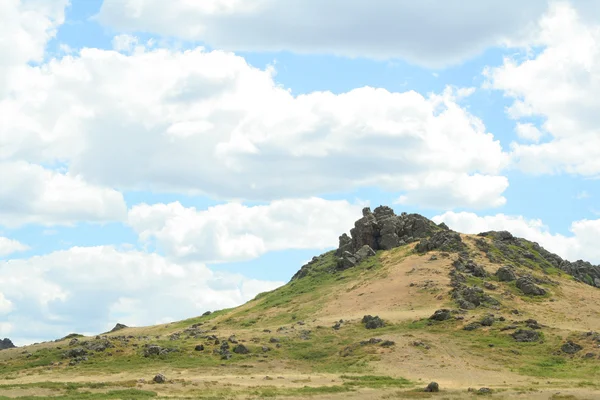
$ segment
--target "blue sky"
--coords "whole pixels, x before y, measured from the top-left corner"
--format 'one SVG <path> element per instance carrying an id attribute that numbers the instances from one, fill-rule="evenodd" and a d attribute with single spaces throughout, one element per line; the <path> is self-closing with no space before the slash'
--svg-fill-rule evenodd
<path id="1" fill-rule="evenodd" d="M 594 241 L 600 233 L 600 163 L 600 120 L 596 115 L 600 85 L 600 46 L 598 9 L 582 2 L 531 1 L 526 7 L 515 1 L 465 2 L 467 13 L 453 0 L 440 9 L 427 2 L 357 1 L 342 8 L 337 2 L 292 1 L 287 8 L 271 0 L 256 6 L 245 0 L 200 3 L 120 0 L 6 0 L 2 5 L 4 44 L 0 44 L 0 109 L 7 122 L 0 132 L 0 333 L 21 344 L 54 338 L 72 331 L 95 334 L 119 322 L 134 325 L 153 324 L 193 316 L 210 309 L 235 306 L 285 282 L 311 257 L 336 246 L 338 234 L 349 231 L 363 206 L 390 205 L 398 212 L 417 212 L 465 233 L 504 228 L 535 241 L 566 258 L 600 262 L 600 253 Z M 168 303 L 186 304 L 175 311 Z"/>

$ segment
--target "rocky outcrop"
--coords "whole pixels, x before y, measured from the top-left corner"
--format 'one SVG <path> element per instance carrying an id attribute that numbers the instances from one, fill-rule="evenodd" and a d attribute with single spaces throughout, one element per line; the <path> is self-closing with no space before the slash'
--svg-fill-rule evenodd
<path id="1" fill-rule="evenodd" d="M 0 350 L 8 349 L 16 347 L 10 339 L 6 338 L 2 339 L 4 340 L 0 340 Z"/>
<path id="2" fill-rule="evenodd" d="M 436 233 L 430 237 L 421 239 L 415 248 L 419 252 L 423 253 L 424 252 L 435 250 L 450 252 L 461 252 L 466 250 L 466 245 L 463 243 L 459 233 L 453 231 L 445 230 Z"/>
<path id="3" fill-rule="evenodd" d="M 502 266 L 497 270 L 495 274 L 499 281 L 504 282 L 511 282 L 516 280 L 517 278 L 516 274 L 512 266 Z"/>
<path id="4" fill-rule="evenodd" d="M 129 327 L 125 325 L 120 323 L 117 323 L 113 329 L 109 332 L 115 332 L 124 329 Z"/>
<path id="5" fill-rule="evenodd" d="M 372 211 L 368 206 L 362 210 L 363 217 L 356 221 L 350 232 L 350 236 L 343 234 L 339 237 L 339 246 L 335 253 L 338 258 L 338 269 L 345 269 L 353 267 L 365 259 L 375 254 L 376 250 L 388 250 L 424 238 L 428 237 L 437 232 L 450 232 L 446 226 L 439 226 L 421 215 L 401 213 L 398 217 L 390 207 L 384 206 L 379 206 Z"/>
<path id="6" fill-rule="evenodd" d="M 546 294 L 546 291 L 542 288 L 536 285 L 530 277 L 522 277 L 516 280 L 516 285 L 525 295 L 541 296 Z"/>
<path id="7" fill-rule="evenodd" d="M 588 262 L 580 260 L 573 262 L 563 259 L 559 256 L 546 250 L 537 243 L 520 238 L 515 237 L 510 233 L 506 231 L 491 231 L 481 233 L 477 236 L 490 238 L 494 247 L 499 251 L 495 255 L 487 245 L 482 242 L 478 242 L 478 247 L 485 251 L 491 262 L 501 262 L 497 258 L 499 254 L 507 260 L 527 266 L 532 261 L 544 268 L 557 268 L 572 276 L 576 279 L 589 285 L 600 288 L 600 265 L 593 265 Z"/>

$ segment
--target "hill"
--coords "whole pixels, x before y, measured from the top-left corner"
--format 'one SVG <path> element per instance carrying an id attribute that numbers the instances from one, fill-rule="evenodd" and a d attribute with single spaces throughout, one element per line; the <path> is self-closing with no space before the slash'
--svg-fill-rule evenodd
<path id="1" fill-rule="evenodd" d="M 581 261 L 569 262 L 533 243 L 504 232 L 485 232 L 478 235 L 463 235 L 416 214 L 395 215 L 389 207 L 379 207 L 372 211 L 366 208 L 349 235 L 342 234 L 338 249 L 315 257 L 295 274 L 289 283 L 236 308 L 217 311 L 183 321 L 148 327 L 124 327 L 92 338 L 73 334 L 59 340 L 0 352 L 0 398 L 131 399 L 154 398 L 247 399 L 277 398 L 360 399 L 430 398 L 460 399 L 486 394 L 496 398 L 557 399 L 600 399 L 600 333 L 600 267 Z M 425 392 L 424 388 L 433 380 L 439 385 L 440 393 Z"/>

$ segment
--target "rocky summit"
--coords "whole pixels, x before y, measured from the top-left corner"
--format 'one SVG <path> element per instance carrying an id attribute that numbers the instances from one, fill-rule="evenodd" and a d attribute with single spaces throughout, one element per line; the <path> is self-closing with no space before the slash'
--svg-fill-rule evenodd
<path id="1" fill-rule="evenodd" d="M 0 351 L 0 398 L 7 392 L 10 398 L 115 399 L 176 398 L 222 399 L 307 398 L 329 400 L 347 399 L 440 398 L 455 400 L 479 396 L 548 400 L 600 398 L 600 267 L 584 261 L 569 262 L 534 243 L 504 231 L 465 235 L 417 214 L 396 214 L 390 207 L 365 208 L 348 233 L 340 235 L 338 248 L 317 256 L 301 268 L 288 283 L 235 308 L 207 312 L 183 321 L 145 327 L 133 327 L 120 323 L 109 332 L 91 336 L 72 333 L 53 341 Z M 2 346 L 13 347 L 11 340 L 3 339 Z"/>
<path id="2" fill-rule="evenodd" d="M 0 350 L 8 349 L 16 347 L 10 339 L 6 338 L 2 339 L 4 340 L 0 340 Z"/>

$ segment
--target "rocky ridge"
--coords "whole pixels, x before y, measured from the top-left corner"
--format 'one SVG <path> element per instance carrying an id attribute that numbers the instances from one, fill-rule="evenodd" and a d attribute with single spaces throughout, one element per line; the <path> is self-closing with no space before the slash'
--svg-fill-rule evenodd
<path id="1" fill-rule="evenodd" d="M 10 339 L 6 338 L 2 339 L 4 340 L 0 340 L 0 350 L 8 349 L 16 347 Z"/>
<path id="2" fill-rule="evenodd" d="M 378 250 L 388 250 L 415 242 L 415 251 L 422 253 L 434 250 L 459 253 L 461 257 L 468 258 L 468 250 L 459 233 L 452 230 L 444 223 L 437 224 L 422 215 L 402 213 L 397 216 L 389 206 L 379 206 L 372 211 L 368 206 L 362 209 L 362 217 L 355 222 L 349 234 L 343 233 L 339 238 L 339 245 L 335 252 L 337 264 L 332 273 L 354 267 L 364 260 L 375 255 Z M 600 288 L 600 265 L 596 265 L 580 260 L 573 262 L 563 259 L 559 256 L 546 250 L 537 243 L 515 237 L 507 231 L 491 231 L 478 234 L 479 238 L 475 242 L 479 250 L 483 251 L 491 262 L 508 264 L 508 269 L 512 264 L 533 268 L 538 265 L 544 269 L 555 268 L 574 277 L 578 281 Z M 311 269 L 323 261 L 323 256 L 313 258 L 295 274 L 291 281 L 305 277 Z M 517 284 L 527 292 L 537 295 L 544 294 L 523 277 Z M 484 271 L 472 271 L 476 277 Z M 509 276 L 511 271 L 502 270 Z M 467 264 L 466 269 L 474 267 Z"/>

